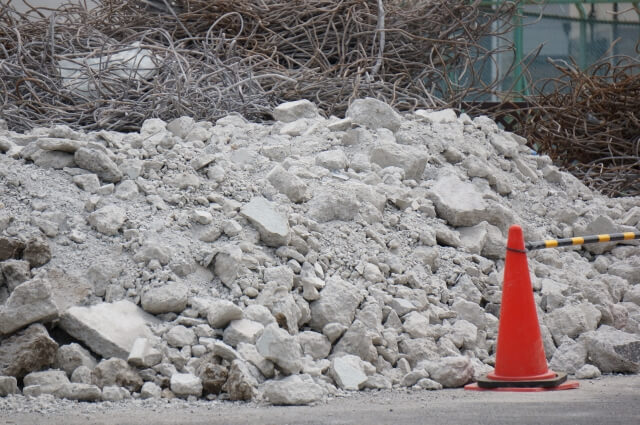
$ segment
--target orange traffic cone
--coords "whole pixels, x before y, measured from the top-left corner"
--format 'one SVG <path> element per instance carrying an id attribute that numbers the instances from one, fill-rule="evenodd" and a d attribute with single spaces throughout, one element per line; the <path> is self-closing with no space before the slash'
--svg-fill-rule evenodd
<path id="1" fill-rule="evenodd" d="M 494 372 L 480 378 L 477 383 L 464 386 L 469 390 L 481 390 L 486 389 L 506 391 L 539 391 L 578 388 L 578 381 L 566 381 L 567 377 L 566 373 L 558 373 L 548 370 L 529 273 L 522 228 L 514 224 L 509 230 L 498 335 L 495 368 Z"/>

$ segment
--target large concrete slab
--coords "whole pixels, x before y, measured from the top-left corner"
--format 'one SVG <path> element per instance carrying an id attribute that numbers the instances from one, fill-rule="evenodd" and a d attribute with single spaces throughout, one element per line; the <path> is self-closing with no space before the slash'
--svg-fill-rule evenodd
<path id="1" fill-rule="evenodd" d="M 149 314 L 130 301 L 123 300 L 113 303 L 104 303 L 87 307 L 71 307 L 61 316 L 60 325 L 63 330 L 86 345 L 93 351 L 105 358 L 117 357 L 127 360 L 136 338 L 154 338 L 153 332 L 149 329 L 149 325 L 160 323 L 160 320 Z"/>

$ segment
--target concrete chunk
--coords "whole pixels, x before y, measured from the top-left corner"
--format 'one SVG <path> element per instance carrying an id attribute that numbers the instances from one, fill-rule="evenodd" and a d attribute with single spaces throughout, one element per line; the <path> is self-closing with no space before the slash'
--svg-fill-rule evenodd
<path id="1" fill-rule="evenodd" d="M 9 334 L 25 326 L 38 321 L 49 321 L 58 317 L 58 309 L 52 298 L 51 287 L 50 283 L 46 280 L 40 278 L 36 278 L 29 281 L 22 283 L 15 288 L 2 308 L 0 308 L 0 334 Z"/>
<path id="2" fill-rule="evenodd" d="M 288 244 L 291 238 L 289 226 L 287 218 L 278 211 L 275 204 L 261 197 L 254 197 L 250 202 L 242 207 L 240 213 L 252 223 L 257 229 L 263 242 L 269 246 L 277 247 Z"/>
<path id="3" fill-rule="evenodd" d="M 104 303 L 88 307 L 72 307 L 63 314 L 60 320 L 60 327 L 74 337 L 81 341 L 93 351 L 106 358 L 116 357 L 127 359 L 136 339 L 141 337 L 146 338 L 152 338 L 153 334 L 147 326 L 161 322 L 126 299 L 113 303 Z"/>

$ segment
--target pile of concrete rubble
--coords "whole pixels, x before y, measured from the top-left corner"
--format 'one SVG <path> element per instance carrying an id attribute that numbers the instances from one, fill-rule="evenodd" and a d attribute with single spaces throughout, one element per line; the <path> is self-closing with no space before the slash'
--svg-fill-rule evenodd
<path id="1" fill-rule="evenodd" d="M 233 114 L 212 123 L 183 117 L 167 123 L 157 119 L 146 120 L 139 133 L 94 132 L 86 134 L 66 127 L 38 128 L 22 135 L 0 128 L 0 396 L 23 397 L 43 395 L 87 401 L 159 398 L 262 400 L 275 404 L 306 404 L 354 390 L 401 388 L 428 390 L 463 386 L 494 366 L 506 233 L 511 224 L 521 224 L 528 240 L 637 230 L 640 225 L 639 198 L 606 199 L 528 148 L 521 137 L 502 131 L 487 117 L 458 116 L 452 111 L 419 111 L 402 117 L 385 104 L 371 98 L 353 101 L 344 119 L 322 117 L 308 100 L 286 103 L 273 110 L 274 124 L 255 124 Z M 530 252 L 529 263 L 549 367 L 586 379 L 608 373 L 640 371 L 640 247 L 632 242 Z"/>

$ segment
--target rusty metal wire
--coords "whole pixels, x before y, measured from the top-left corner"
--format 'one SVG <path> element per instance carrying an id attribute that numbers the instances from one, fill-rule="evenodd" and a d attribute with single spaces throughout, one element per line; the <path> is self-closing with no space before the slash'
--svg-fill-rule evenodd
<path id="1" fill-rule="evenodd" d="M 521 131 L 531 144 L 588 184 L 611 196 L 640 196 L 640 58 L 627 56 L 604 57 L 582 71 L 576 64 L 562 61 L 551 61 L 560 74 L 557 78 L 548 79 L 540 83 L 536 94 L 528 99 L 530 105 Z"/>
<path id="2" fill-rule="evenodd" d="M 36 126 L 62 124 L 87 130 L 102 129 L 129 131 L 138 129 L 145 119 L 155 117 L 167 120 L 186 114 L 201 120 L 213 120 L 234 111 L 257 120 L 269 119 L 272 108 L 280 102 L 304 98 L 314 101 L 325 114 L 343 114 L 352 98 L 374 96 L 404 111 L 420 107 L 460 107 L 462 100 L 482 99 L 495 91 L 500 79 L 486 82 L 487 68 L 496 62 L 496 53 L 510 48 L 506 41 L 497 49 L 482 41 L 489 36 L 501 37 L 511 29 L 510 18 L 515 10 L 510 1 L 495 9 L 482 8 L 479 1 L 453 0 L 295 0 L 176 0 L 165 13 L 159 13 L 156 6 L 165 2 L 154 1 L 154 8 L 146 8 L 147 1 L 103 0 L 91 11 L 79 4 L 66 4 L 46 15 L 35 9 L 20 15 L 9 3 L 0 6 L 0 113 L 13 130 L 26 130 Z"/>

